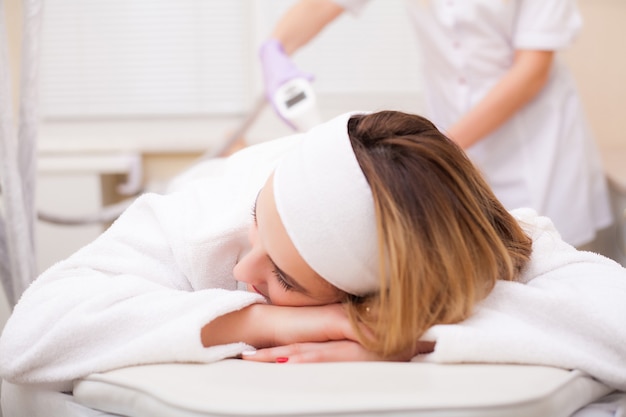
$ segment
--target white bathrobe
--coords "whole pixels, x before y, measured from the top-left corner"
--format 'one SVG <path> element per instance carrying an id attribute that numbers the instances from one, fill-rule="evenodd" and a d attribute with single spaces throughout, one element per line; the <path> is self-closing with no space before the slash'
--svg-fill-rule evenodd
<path id="1" fill-rule="evenodd" d="M 263 300 L 259 295 L 239 290 L 232 276 L 232 267 L 249 248 L 247 234 L 254 200 L 280 155 L 299 141 L 296 135 L 247 149 L 220 163 L 220 170 L 169 195 L 147 195 L 141 198 L 95 241 L 42 274 L 21 298 L 0 339 L 0 377 L 17 384 L 43 384 L 58 390 L 71 390 L 71 381 L 88 374 L 130 365 L 169 362 L 211 362 L 236 355 L 248 347 L 242 343 L 204 348 L 199 337 L 201 328 L 216 317 Z M 415 361 L 450 362 L 494 362 L 541 364 L 580 369 L 616 388 L 626 391 L 626 272 L 621 266 L 599 255 L 577 251 L 561 241 L 548 218 L 537 217 L 530 209 L 515 212 L 535 240 L 532 260 L 520 283 L 499 282 L 490 296 L 478 305 L 475 316 L 457 325 L 434 326 L 424 337 L 437 342 L 434 353 L 417 357 Z"/>
<path id="2" fill-rule="evenodd" d="M 299 140 L 296 135 L 242 151 L 219 164 L 221 169 L 168 195 L 147 194 L 141 197 L 100 237 L 67 259 L 53 266 L 38 277 L 22 296 L 6 325 L 0 341 L 0 377 L 17 384 L 50 383 L 57 390 L 71 390 L 71 381 L 87 374 L 135 364 L 171 362 L 210 362 L 236 355 L 248 347 L 243 343 L 206 348 L 201 345 L 200 329 L 214 318 L 264 300 L 259 294 L 239 290 L 232 274 L 233 265 L 249 250 L 248 234 L 255 199 L 279 157 Z"/>

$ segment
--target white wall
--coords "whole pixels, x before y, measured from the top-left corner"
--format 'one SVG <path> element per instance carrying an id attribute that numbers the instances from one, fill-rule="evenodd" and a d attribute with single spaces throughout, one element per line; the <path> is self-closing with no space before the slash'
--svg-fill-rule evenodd
<path id="1" fill-rule="evenodd" d="M 626 100 L 626 47 L 623 43 L 626 39 L 626 26 L 624 22 L 626 15 L 626 0 L 578 0 L 584 19 L 584 26 L 573 46 L 566 52 L 565 56 L 577 80 L 586 110 L 598 141 L 605 148 L 626 148 L 626 119 L 623 111 Z"/>

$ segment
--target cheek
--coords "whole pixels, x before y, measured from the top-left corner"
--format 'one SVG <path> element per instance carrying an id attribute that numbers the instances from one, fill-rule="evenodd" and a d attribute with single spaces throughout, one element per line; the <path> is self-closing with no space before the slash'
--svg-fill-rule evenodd
<path id="1" fill-rule="evenodd" d="M 268 288 L 271 304 L 279 306 L 291 306 L 295 307 L 308 306 L 317 306 L 329 304 L 329 302 L 315 299 L 307 295 L 294 291 L 285 291 L 280 284 L 271 282 L 268 286 Z"/>
<path id="2" fill-rule="evenodd" d="M 285 292 L 280 289 L 278 289 L 270 293 L 270 300 L 272 305 L 280 306 L 293 307 L 297 307 L 308 306 L 309 304 L 297 299 L 300 297 L 292 297 L 290 294 Z"/>

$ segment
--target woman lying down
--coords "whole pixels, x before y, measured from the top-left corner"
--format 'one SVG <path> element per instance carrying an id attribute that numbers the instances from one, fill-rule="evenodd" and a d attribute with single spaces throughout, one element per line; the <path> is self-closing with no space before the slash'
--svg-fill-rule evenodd
<path id="1" fill-rule="evenodd" d="M 71 390 L 73 380 L 94 373 L 131 365 L 170 362 L 210 362 L 239 355 L 243 360 L 290 363 L 324 361 L 389 360 L 446 363 L 469 362 L 537 364 L 580 369 L 617 390 L 626 390 L 626 270 L 616 263 L 597 254 L 577 251 L 563 242 L 549 220 L 527 209 L 506 211 L 462 151 L 423 117 L 385 110 L 377 113 L 344 114 L 307 132 L 248 148 L 229 158 L 221 175 L 199 180 L 170 195 L 143 195 L 101 237 L 43 273 L 22 296 L 0 339 L 0 377 L 16 384 L 45 384 L 59 390 Z"/>

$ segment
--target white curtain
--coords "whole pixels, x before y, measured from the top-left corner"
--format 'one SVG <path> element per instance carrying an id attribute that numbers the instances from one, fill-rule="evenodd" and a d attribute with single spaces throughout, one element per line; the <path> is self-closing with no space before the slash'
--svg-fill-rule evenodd
<path id="1" fill-rule="evenodd" d="M 38 123 L 39 52 L 42 15 L 42 0 L 22 0 L 22 16 L 23 16 L 19 110 L 13 109 L 12 88 L 7 40 L 8 36 L 4 2 L 0 0 L 0 194 L 0 278 L 10 305 L 13 306 L 36 275 L 36 259 L 34 234 L 35 216 L 35 206 L 36 150 Z"/>

